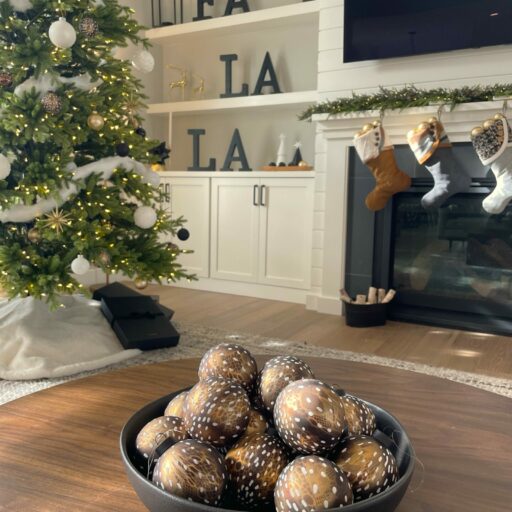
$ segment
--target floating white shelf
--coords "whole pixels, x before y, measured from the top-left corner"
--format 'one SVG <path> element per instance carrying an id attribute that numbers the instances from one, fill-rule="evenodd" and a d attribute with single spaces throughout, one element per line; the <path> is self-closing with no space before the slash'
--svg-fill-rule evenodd
<path id="1" fill-rule="evenodd" d="M 149 104 L 147 114 L 174 114 L 179 115 L 204 113 L 230 110 L 231 111 L 244 109 L 268 107 L 295 107 L 299 110 L 301 106 L 308 106 L 317 101 L 318 97 L 317 91 L 303 91 L 296 92 L 229 98 L 205 99 L 205 100 L 174 102 L 155 104 Z"/>
<path id="2" fill-rule="evenodd" d="M 198 34 L 205 33 L 209 35 L 225 34 L 234 35 L 253 30 L 263 31 L 269 28 L 277 28 L 284 29 L 294 24 L 318 22 L 319 12 L 319 0 L 312 0 L 279 7 L 263 9 L 251 12 L 238 14 L 205 20 L 151 29 L 145 32 L 146 37 L 150 40 L 161 44 L 189 37 L 197 37 Z"/>
<path id="3" fill-rule="evenodd" d="M 221 178 L 276 178 L 280 177 L 295 178 L 315 178 L 315 171 L 261 171 L 255 170 L 253 171 L 232 171 L 234 172 L 225 171 L 162 171 L 158 174 L 163 177 L 176 177 Z"/>

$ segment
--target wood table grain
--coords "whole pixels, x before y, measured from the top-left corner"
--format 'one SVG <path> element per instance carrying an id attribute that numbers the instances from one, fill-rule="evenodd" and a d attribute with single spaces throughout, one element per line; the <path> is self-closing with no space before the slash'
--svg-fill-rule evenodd
<path id="1" fill-rule="evenodd" d="M 197 359 L 189 359 L 135 367 L 85 378 L 39 392 L 0 407 L 0 510 L 16 512 L 72 512 L 76 511 L 105 512 L 141 512 L 145 509 L 130 486 L 124 472 L 118 449 L 118 439 L 121 428 L 130 415 L 146 403 L 196 382 Z M 396 369 L 336 360 L 306 358 L 318 377 L 382 406 L 398 417 L 408 432 L 424 469 L 418 464 L 411 486 L 398 510 L 402 512 L 502 512 L 512 509 L 512 400 L 449 381 Z M 267 358 L 258 358 L 260 364 Z"/>

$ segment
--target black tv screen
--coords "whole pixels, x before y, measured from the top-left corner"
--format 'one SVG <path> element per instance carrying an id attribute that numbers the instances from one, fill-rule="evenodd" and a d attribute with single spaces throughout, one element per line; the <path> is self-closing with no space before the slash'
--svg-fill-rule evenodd
<path id="1" fill-rule="evenodd" d="M 344 39 L 344 61 L 349 62 L 406 56 L 460 49 L 499 45 L 512 43 L 512 0 L 345 0 Z"/>

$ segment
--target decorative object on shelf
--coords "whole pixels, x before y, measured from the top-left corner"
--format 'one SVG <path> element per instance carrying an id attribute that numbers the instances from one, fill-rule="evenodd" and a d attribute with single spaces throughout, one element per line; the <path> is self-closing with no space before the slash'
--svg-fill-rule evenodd
<path id="1" fill-rule="evenodd" d="M 191 74 L 192 78 L 198 81 L 200 85 L 198 85 L 192 89 L 192 93 L 195 98 L 203 99 L 204 98 L 205 88 L 205 79 L 199 75 L 195 73 L 191 72 Z"/>
<path id="2" fill-rule="evenodd" d="M 304 510 L 304 503 L 307 503 L 307 510 L 337 509 L 350 505 L 353 501 L 353 494 L 350 483 L 344 472 L 328 459 L 316 456 L 298 457 L 287 466 L 279 477 L 275 490 L 275 504 L 277 512 L 289 512 L 293 510 Z"/>
<path id="3" fill-rule="evenodd" d="M 394 148 L 390 143 L 381 122 L 377 121 L 373 124 L 368 124 L 364 126 L 362 130 L 355 134 L 354 139 L 354 146 L 362 162 L 369 168 L 375 179 L 376 183 L 374 189 L 366 196 L 365 203 L 368 209 L 375 212 L 383 209 L 393 195 L 406 190 L 411 187 L 411 179 L 408 175 L 398 168 L 395 156 Z"/>
<path id="4" fill-rule="evenodd" d="M 467 103 L 490 101 L 497 97 L 512 97 L 512 84 L 497 84 L 490 86 L 469 86 L 451 89 L 439 88 L 427 90 L 419 89 L 413 85 L 399 89 L 381 87 L 378 93 L 362 94 L 352 93 L 352 97 L 340 98 L 336 100 L 321 102 L 311 106 L 300 114 L 299 119 L 307 120 L 316 114 L 328 114 L 332 115 L 356 112 L 370 111 L 399 110 L 407 108 L 444 104 L 453 110 L 457 105 Z"/>
<path id="5" fill-rule="evenodd" d="M 130 153 L 130 148 L 128 144 L 123 142 L 118 144 L 117 144 L 115 148 L 116 154 L 121 157 L 128 157 Z"/>
<path id="6" fill-rule="evenodd" d="M 180 79 L 169 82 L 169 88 L 171 92 L 175 89 L 181 89 L 182 101 L 185 101 L 185 89 L 189 83 L 188 75 L 188 71 L 182 68 L 177 67 L 172 65 L 168 65 L 167 67 L 172 70 L 178 71 L 180 74 Z"/>
<path id="7" fill-rule="evenodd" d="M 137 278 L 134 280 L 134 284 L 137 290 L 143 290 L 147 288 L 148 286 L 148 281 L 142 278 Z"/>
<path id="8" fill-rule="evenodd" d="M 153 207 L 147 206 L 140 206 L 135 210 L 134 217 L 134 221 L 137 226 L 142 229 L 150 229 L 156 224 L 157 220 L 157 213 Z"/>
<path id="9" fill-rule="evenodd" d="M 79 31 L 83 34 L 88 37 L 94 37 L 98 32 L 98 23 L 94 17 L 90 16 L 84 16 L 79 23 Z"/>
<path id="10" fill-rule="evenodd" d="M 272 87 L 272 93 L 281 93 L 281 91 L 275 70 L 271 58 L 270 53 L 267 51 L 263 62 L 260 71 L 253 94 L 254 95 L 263 95 L 263 88 Z M 225 63 L 225 92 L 220 95 L 220 98 L 240 97 L 249 96 L 249 84 L 243 82 L 241 92 L 233 92 L 232 76 L 233 74 L 232 63 L 238 60 L 238 54 L 225 54 L 220 56 L 220 60 Z"/>
<path id="11" fill-rule="evenodd" d="M 132 64 L 135 69 L 145 74 L 149 73 L 153 71 L 155 65 L 155 61 L 153 55 L 149 51 L 142 49 L 136 53 L 132 58 Z"/>
<path id="12" fill-rule="evenodd" d="M 73 26 L 69 23 L 68 23 L 64 17 L 60 17 L 59 19 L 51 24 L 48 33 L 50 40 L 56 47 L 64 49 L 71 48 L 76 41 L 76 32 Z"/>
<path id="13" fill-rule="evenodd" d="M 33 227 L 34 228 L 29 229 L 27 233 L 27 237 L 30 242 L 35 244 L 39 243 L 42 239 L 41 233 L 40 232 L 37 228 Z"/>
<path id="14" fill-rule="evenodd" d="M 499 214 L 503 212 L 512 199 L 512 131 L 508 121 L 505 117 L 503 113 L 497 113 L 494 119 L 487 120 L 484 124 L 473 129 L 471 136 L 471 140 L 474 148 L 484 166 L 490 166 L 492 171 L 496 178 L 496 186 L 492 193 L 484 199 L 482 205 L 485 211 L 491 214 Z"/>
<path id="15" fill-rule="evenodd" d="M 159 159 L 158 163 L 162 165 L 166 163 L 165 162 L 169 157 L 171 151 L 167 146 L 165 141 L 163 141 L 157 146 L 151 150 L 151 153 L 159 157 Z"/>
<path id="16" fill-rule="evenodd" d="M 303 161 L 301 150 L 302 144 L 298 141 L 294 144 L 295 152 L 292 160 L 289 164 L 289 166 L 299 166 Z"/>
<path id="17" fill-rule="evenodd" d="M 180 241 L 187 241 L 190 237 L 190 232 L 185 228 L 180 228 L 177 233 L 177 236 Z"/>
<path id="18" fill-rule="evenodd" d="M 361 501 L 384 491 L 396 483 L 399 477 L 398 467 L 395 458 L 389 449 L 385 447 L 372 437 L 364 435 L 362 436 L 349 436 L 341 442 L 335 461 L 337 466 L 348 478 L 352 487 L 355 502 Z"/>
<path id="19" fill-rule="evenodd" d="M 216 158 L 209 158 L 209 164 L 205 167 L 200 166 L 200 137 L 206 134 L 206 129 L 188 129 L 187 133 L 193 137 L 193 162 L 192 166 L 188 167 L 188 171 L 216 171 Z"/>
<path id="20" fill-rule="evenodd" d="M 286 165 L 286 159 L 287 161 L 286 154 L 286 136 L 283 132 L 279 135 L 280 141 L 278 149 L 276 162 L 278 166 L 283 164 Z"/>
<path id="21" fill-rule="evenodd" d="M 13 76 L 11 72 L 10 71 L 2 70 L 4 71 L 0 71 L 0 87 L 7 88 L 11 86 L 13 82 Z"/>
<path id="22" fill-rule="evenodd" d="M 407 137 L 408 142 L 418 162 L 426 167 L 434 179 L 434 188 L 422 198 L 421 203 L 425 209 L 435 209 L 440 207 L 452 196 L 458 193 L 467 191 L 471 183 L 471 179 L 464 169 L 457 164 L 452 151 L 452 146 L 441 122 L 435 117 L 426 122 L 422 123 L 415 129 L 408 132 Z"/>
<path id="23" fill-rule="evenodd" d="M 75 274 L 80 275 L 84 275 L 90 270 L 91 266 L 89 261 L 82 255 L 78 255 L 72 262 L 71 265 L 71 269 Z"/>
<path id="24" fill-rule="evenodd" d="M 50 91 L 45 94 L 41 99 L 41 103 L 43 106 L 44 110 L 50 114 L 54 115 L 58 115 L 62 109 L 63 103 L 61 98 L 54 92 Z"/>
<path id="25" fill-rule="evenodd" d="M 5 179 L 10 175 L 11 171 L 11 163 L 9 159 L 4 155 L 0 153 L 0 180 L 4 180 Z"/>
<path id="26" fill-rule="evenodd" d="M 209 444 L 194 440 L 183 440 L 171 447 L 159 458 L 154 471 L 153 482 L 162 489 L 170 493 L 190 501 L 216 506 L 220 503 L 227 479 L 226 465 L 220 453 Z"/>
<path id="27" fill-rule="evenodd" d="M 248 0 L 227 0 L 226 8 L 224 12 L 224 16 L 228 16 L 233 14 L 233 9 L 242 9 L 243 12 L 251 12 L 248 4 Z M 214 0 L 197 0 L 197 13 L 195 17 L 193 17 L 193 21 L 200 21 L 210 19 L 213 17 L 205 14 L 205 4 L 210 6 L 214 6 Z"/>
<path id="28" fill-rule="evenodd" d="M 69 224 L 71 216 L 67 213 L 65 213 L 58 208 L 56 208 L 46 215 L 43 221 L 43 227 L 54 229 L 60 235 L 63 231 L 65 226 Z"/>
<path id="29" fill-rule="evenodd" d="M 184 22 L 184 0 L 179 0 L 179 6 L 178 4 L 178 0 L 151 0 L 152 25 L 154 28 L 159 27 L 173 25 Z"/>
<path id="30" fill-rule="evenodd" d="M 154 460 L 158 459 L 159 454 L 156 448 L 160 447 L 167 439 L 174 444 L 180 441 L 186 440 L 189 436 L 184 427 L 183 422 L 180 418 L 171 416 L 162 416 L 151 421 L 144 426 L 137 436 L 136 441 L 136 448 L 140 455 L 149 460 L 152 456 Z"/>
<path id="31" fill-rule="evenodd" d="M 103 117 L 95 111 L 88 116 L 87 123 L 89 127 L 90 128 L 95 131 L 99 131 L 104 127 L 105 121 Z"/>
<path id="32" fill-rule="evenodd" d="M 240 162 L 240 171 L 253 171 L 249 164 L 246 155 L 239 129 L 235 129 L 232 138 L 230 145 L 228 149 L 225 161 L 221 171 L 233 171 L 232 166 L 233 162 Z M 238 156 L 234 155 L 238 152 Z"/>

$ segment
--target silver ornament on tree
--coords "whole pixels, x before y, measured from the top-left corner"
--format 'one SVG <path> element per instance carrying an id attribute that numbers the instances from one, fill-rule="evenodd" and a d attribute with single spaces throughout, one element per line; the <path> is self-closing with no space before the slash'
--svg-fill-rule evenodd
<path id="1" fill-rule="evenodd" d="M 50 40 L 56 47 L 64 49 L 71 48 L 76 41 L 76 32 L 73 26 L 69 23 L 68 23 L 64 17 L 60 17 L 59 19 L 51 24 L 48 33 Z"/>
<path id="2" fill-rule="evenodd" d="M 83 275 L 87 273 L 90 269 L 90 263 L 84 256 L 80 255 L 73 260 L 71 264 L 71 268 L 73 272 L 74 273 L 78 275 Z"/>
<path id="3" fill-rule="evenodd" d="M 155 62 L 154 58 L 151 53 L 146 50 L 141 50 L 135 54 L 132 58 L 132 64 L 135 69 L 143 73 L 150 73 L 154 68 Z"/>
<path id="4" fill-rule="evenodd" d="M 151 207 L 147 206 L 142 206 L 137 208 L 134 214 L 134 221 L 137 226 L 142 229 L 148 229 L 152 228 L 155 224 L 157 220 L 157 214 L 155 210 Z"/>
<path id="5" fill-rule="evenodd" d="M 53 115 L 58 115 L 62 108 L 62 100 L 55 92 L 48 92 L 41 98 L 41 102 L 45 111 Z"/>
<path id="6" fill-rule="evenodd" d="M 84 16 L 79 23 L 79 32 L 89 37 L 94 37 L 98 32 L 98 22 L 91 16 Z"/>

